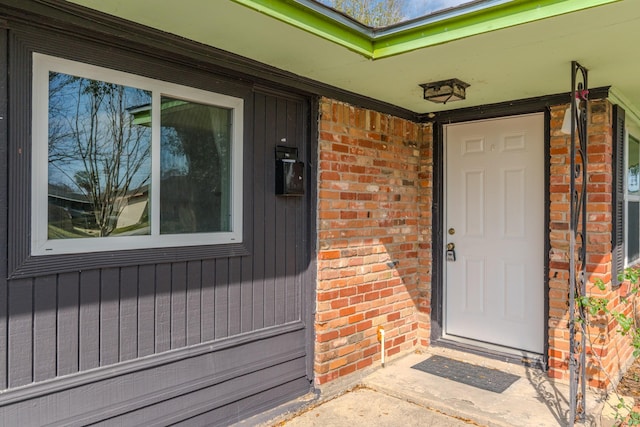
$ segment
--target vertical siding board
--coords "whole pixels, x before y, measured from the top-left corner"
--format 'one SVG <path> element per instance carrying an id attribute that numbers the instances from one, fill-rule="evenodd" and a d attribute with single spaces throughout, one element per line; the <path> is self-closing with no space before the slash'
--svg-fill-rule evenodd
<path id="1" fill-rule="evenodd" d="M 25 125 L 31 122 L 31 115 L 30 102 L 19 102 L 23 100 L 31 100 L 31 72 L 24 72 L 30 69 L 31 53 L 22 43 L 15 33 L 9 33 L 9 54 L 12 60 L 6 61 L 7 56 L 3 57 L 2 63 L 8 62 L 9 67 L 8 72 L 11 77 L 8 87 L 8 97 L 3 99 L 13 100 L 10 112 L 6 117 L 10 134 L 8 152 L 8 201 L 8 221 L 7 236 L 8 246 L 7 259 L 9 272 L 13 272 L 24 260 L 29 254 L 29 239 L 24 237 L 25 231 L 30 229 L 31 200 L 29 191 L 29 196 L 25 196 L 22 183 L 31 183 L 31 145 L 30 141 L 31 131 L 29 126 Z"/>
<path id="2" fill-rule="evenodd" d="M 311 169 L 313 163 L 310 159 L 306 141 L 308 141 L 306 124 L 308 120 L 308 104 L 301 100 L 297 105 L 297 122 L 300 124 L 297 129 L 298 140 L 302 142 L 299 147 L 300 153 L 300 157 L 305 163 L 304 179 L 305 181 L 305 195 L 296 206 L 296 235 L 295 239 L 296 251 L 295 276 L 294 274 L 296 295 L 295 302 L 295 309 L 296 319 L 302 320 L 304 316 L 303 309 L 303 300 L 304 272 L 308 269 L 309 261 L 310 243 L 307 232 L 307 225 L 309 221 L 306 207 L 310 205 L 309 200 L 313 197 L 309 192 L 309 186 L 312 174 Z"/>
<path id="3" fill-rule="evenodd" d="M 275 318 L 277 309 L 275 295 L 275 259 L 277 250 L 276 241 L 276 231 L 275 227 L 276 217 L 276 205 L 278 202 L 275 195 L 275 166 L 271 167 L 266 167 L 264 177 L 265 198 L 264 219 L 264 245 L 263 249 L 264 269 L 264 327 L 272 326 L 276 324 Z M 265 114 L 267 126 L 265 130 L 265 165 L 271 159 L 275 164 L 275 157 L 274 150 L 278 140 L 278 136 L 275 125 L 277 118 L 277 104 L 274 96 L 268 96 L 266 101 L 265 110 Z"/>
<path id="4" fill-rule="evenodd" d="M 156 307 L 155 311 L 156 321 L 155 333 L 156 353 L 162 352 L 170 349 L 171 313 L 171 264 L 159 264 L 156 269 Z"/>
<path id="5" fill-rule="evenodd" d="M 109 268 L 103 270 L 101 275 L 100 286 L 101 295 L 100 300 L 100 365 L 105 366 L 119 362 L 119 326 L 120 276 L 118 268 Z"/>
<path id="6" fill-rule="evenodd" d="M 303 200 L 302 196 L 288 199 L 286 209 L 286 227 L 285 236 L 286 240 L 285 275 L 286 279 L 285 286 L 285 322 L 291 322 L 300 319 L 297 302 L 298 296 L 296 275 L 297 271 L 297 259 L 302 248 L 297 247 L 298 237 L 297 233 L 298 229 L 298 223 L 302 216 L 299 210 Z M 300 103 L 292 100 L 287 103 L 287 140 L 295 141 L 298 145 L 299 155 L 303 159 L 303 148 L 301 144 L 300 126 L 298 124 L 300 121 Z"/>
<path id="7" fill-rule="evenodd" d="M 99 269 L 80 273 L 80 295 L 79 348 L 79 362 L 81 371 L 92 369 L 99 366 L 100 356 L 100 273 Z"/>
<path id="8" fill-rule="evenodd" d="M 7 385 L 7 310 L 8 275 L 7 268 L 8 251 L 7 238 L 8 232 L 7 223 L 8 201 L 7 185 L 8 181 L 8 169 L 7 165 L 8 153 L 8 143 L 7 120 L 0 120 L 0 390 L 5 389 Z M 8 60 L 0 61 L 0 117 L 7 117 L 7 100 Z M 7 58 L 8 51 L 7 46 L 8 33 L 7 29 L 0 29 L 0 58 Z"/>
<path id="9" fill-rule="evenodd" d="M 138 281 L 138 334 L 138 357 L 148 356 L 154 353 L 155 349 L 155 267 L 152 265 L 139 266 Z"/>
<path id="10" fill-rule="evenodd" d="M 172 264 L 171 285 L 171 349 L 184 347 L 186 344 L 186 283 L 187 277 L 186 263 L 182 262 Z"/>
<path id="11" fill-rule="evenodd" d="M 56 276 L 43 276 L 35 279 L 33 283 L 34 288 L 33 293 L 33 371 L 34 381 L 41 381 L 52 378 L 56 376 L 56 320 L 57 280 Z"/>
<path id="12" fill-rule="evenodd" d="M 7 218 L 6 239 L 7 247 L 6 258 L 1 259 L 0 263 L 8 266 L 8 272 L 12 272 L 24 259 L 28 254 L 27 239 L 22 237 L 30 225 L 30 215 L 24 215 L 25 211 L 30 214 L 30 197 L 23 194 L 24 190 L 19 184 L 31 182 L 30 157 L 31 159 L 30 129 L 23 124 L 30 123 L 30 110 L 28 102 L 23 103 L 19 101 L 31 98 L 30 72 L 25 72 L 29 65 L 31 53 L 21 45 L 14 34 L 3 32 L 2 49 L 4 55 L 0 67 L 8 72 L 2 75 L 3 82 L 10 83 L 2 88 L 8 92 L 8 96 L 0 98 L 0 102 L 7 108 L 6 102 L 13 99 L 11 113 L 3 116 L 11 133 L 11 139 L 7 131 L 7 155 L 2 157 L 4 163 L 7 158 L 7 168 L 0 170 L 9 172 L 6 177 L 7 186 L 0 187 L 0 194 L 7 190 Z M 31 280 L 15 280 L 8 283 L 8 326 L 7 339 L 8 387 L 14 387 L 30 383 L 33 379 L 32 364 L 33 292 Z M 11 61 L 5 60 L 11 53 Z M 11 75 L 11 82 L 6 78 Z"/>
<path id="13" fill-rule="evenodd" d="M 134 266 L 130 267 L 122 268 L 120 274 L 120 288 L 119 339 L 119 361 L 131 360 L 137 357 L 138 339 L 138 314 L 137 310 L 138 304 L 138 267 Z"/>
<path id="14" fill-rule="evenodd" d="M 201 338 L 203 342 L 211 341 L 215 339 L 215 281 L 216 277 L 215 260 L 204 260 L 202 263 L 202 267 L 201 312 Z"/>
<path id="15" fill-rule="evenodd" d="M 216 273 L 215 284 L 215 310 L 214 317 L 215 339 L 220 339 L 229 336 L 228 322 L 229 300 L 228 294 L 229 284 L 229 277 L 228 272 L 229 268 L 228 263 L 228 259 L 224 258 L 216 259 L 215 275 Z"/>
<path id="16" fill-rule="evenodd" d="M 265 240 L 265 182 L 261 179 L 254 179 L 253 212 L 253 242 L 252 261 L 253 293 L 252 297 L 253 315 L 253 329 L 257 330 L 264 326 L 264 308 L 265 262 L 264 258 Z M 266 131 L 266 98 L 264 94 L 256 93 L 254 105 L 254 162 L 253 169 L 255 177 L 264 177 L 267 160 L 265 149 L 267 143 L 265 139 Z"/>
<path id="17" fill-rule="evenodd" d="M 253 166 L 259 163 L 263 163 L 264 159 L 260 157 L 256 158 L 252 145 L 252 149 L 244 149 L 244 164 L 252 166 L 248 167 L 245 166 L 243 182 L 244 189 L 243 196 L 244 203 L 243 214 L 243 242 L 246 248 L 251 251 L 254 237 L 253 222 L 255 200 L 256 174 Z M 240 321 L 239 328 L 240 332 L 248 332 L 253 330 L 253 282 L 252 263 L 251 256 L 247 256 L 239 259 L 240 279 Z M 245 134 L 248 135 L 254 131 L 255 121 L 255 110 L 251 104 L 250 121 L 245 121 Z"/>
<path id="18" fill-rule="evenodd" d="M 253 300 L 252 261 L 250 257 L 242 258 L 240 267 L 241 275 L 240 273 L 241 287 L 241 323 L 240 328 L 242 333 L 253 331 L 253 318 L 254 314 L 253 309 L 254 305 Z"/>
<path id="19" fill-rule="evenodd" d="M 276 247 L 275 268 L 275 323 L 278 325 L 285 323 L 286 301 L 286 276 L 286 248 L 287 238 L 286 221 L 287 205 L 292 202 L 287 198 L 282 197 L 277 200 L 275 204 L 276 209 L 275 218 L 275 243 Z M 287 136 L 287 101 L 283 99 L 277 99 L 277 119 L 276 123 L 278 140 Z"/>
<path id="20" fill-rule="evenodd" d="M 65 375 L 77 372 L 79 368 L 79 329 L 78 325 L 79 319 L 79 273 L 61 274 L 58 278 L 58 296 L 57 355 L 57 376 Z"/>
<path id="21" fill-rule="evenodd" d="M 202 269 L 200 261 L 190 261 L 187 266 L 187 345 L 193 345 L 201 342 L 201 303 Z"/>
<path id="22" fill-rule="evenodd" d="M 8 305 L 9 309 L 8 336 L 8 347 L 9 351 L 8 360 L 8 385 L 10 388 L 24 385 L 33 382 L 32 372 L 33 342 L 33 314 L 32 310 L 33 306 L 33 285 L 31 279 L 23 279 L 9 281 Z"/>
<path id="23" fill-rule="evenodd" d="M 242 299 L 242 283 L 241 258 L 237 257 L 229 258 L 229 308 L 228 312 L 229 316 L 229 336 L 238 335 L 241 331 Z"/>
<path id="24" fill-rule="evenodd" d="M 3 278 L 7 277 L 3 274 L 0 278 L 0 391 L 8 387 L 7 367 L 8 359 L 7 344 L 7 339 L 8 331 L 7 327 L 8 311 L 8 281 Z M 0 267 L 0 272 L 3 272 L 3 267 Z"/>

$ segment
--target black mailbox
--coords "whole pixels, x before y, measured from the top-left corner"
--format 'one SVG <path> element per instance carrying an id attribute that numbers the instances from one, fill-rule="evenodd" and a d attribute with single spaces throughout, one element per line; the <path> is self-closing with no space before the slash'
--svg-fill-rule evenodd
<path id="1" fill-rule="evenodd" d="M 298 160 L 298 149 L 293 147 L 276 146 L 276 194 L 287 196 L 300 196 L 304 195 L 304 163 Z"/>

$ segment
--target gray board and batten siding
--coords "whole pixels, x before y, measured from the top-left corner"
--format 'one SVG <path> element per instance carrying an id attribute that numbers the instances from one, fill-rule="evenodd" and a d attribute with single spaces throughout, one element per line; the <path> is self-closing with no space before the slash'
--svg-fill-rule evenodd
<path id="1" fill-rule="evenodd" d="M 0 1 L 4 29 L 0 30 L 0 54 L 9 60 L 0 62 L 0 310 L 0 390 L 0 425 L 132 425 L 163 424 L 214 425 L 231 423 L 310 391 L 312 380 L 313 294 L 315 286 L 313 196 L 313 173 L 307 173 L 304 197 L 284 197 L 275 195 L 275 147 L 282 144 L 295 147 L 308 168 L 316 153 L 311 138 L 310 97 L 273 89 L 219 72 L 219 66 L 202 62 L 192 66 L 178 54 L 159 50 L 124 49 L 120 40 L 101 40 L 98 35 L 77 37 L 72 26 L 64 31 L 64 14 L 55 8 L 57 29 L 49 28 L 45 18 L 22 13 L 15 2 Z M 32 257 L 29 248 L 31 208 L 31 53 L 38 52 L 244 98 L 243 243 L 226 245 Z M 47 11 L 42 2 L 25 1 L 19 4 Z"/>

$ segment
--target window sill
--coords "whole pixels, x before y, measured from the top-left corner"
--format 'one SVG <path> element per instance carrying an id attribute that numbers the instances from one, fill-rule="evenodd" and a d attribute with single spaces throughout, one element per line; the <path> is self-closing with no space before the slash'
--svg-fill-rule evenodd
<path id="1" fill-rule="evenodd" d="M 219 258 L 247 256 L 251 253 L 243 243 L 234 243 L 232 244 L 181 247 L 155 248 L 118 251 L 37 256 L 29 256 L 9 274 L 9 279 L 15 279 L 40 276 L 100 268 L 108 268 L 166 263 Z"/>

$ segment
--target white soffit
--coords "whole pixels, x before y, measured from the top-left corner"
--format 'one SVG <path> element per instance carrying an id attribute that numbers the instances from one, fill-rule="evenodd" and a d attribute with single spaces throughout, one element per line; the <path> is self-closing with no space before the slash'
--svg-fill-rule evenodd
<path id="1" fill-rule="evenodd" d="M 432 112 L 565 92 L 570 90 L 570 62 L 575 59 L 590 70 L 589 83 L 591 87 L 612 86 L 627 99 L 630 107 L 640 106 L 640 57 L 629 50 L 640 37 L 640 1 L 627 0 L 478 35 L 373 61 L 334 43 L 231 1 L 189 0 L 113 0 L 107 1 L 71 0 L 75 3 L 244 56 L 296 74 L 420 113 Z M 443 105 L 424 101 L 419 84 L 456 77 L 470 84 L 467 93 L 467 100 Z"/>

